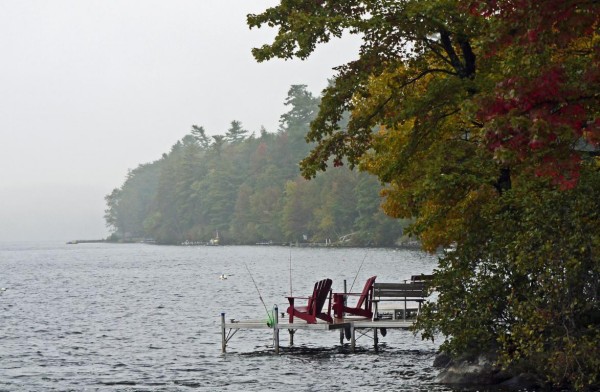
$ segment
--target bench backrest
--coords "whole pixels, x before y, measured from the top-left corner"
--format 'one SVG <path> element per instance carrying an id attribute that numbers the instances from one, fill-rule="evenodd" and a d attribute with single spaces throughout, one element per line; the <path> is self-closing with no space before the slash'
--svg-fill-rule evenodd
<path id="1" fill-rule="evenodd" d="M 433 279 L 433 275 L 431 274 L 421 274 L 417 275 L 412 275 L 411 278 L 411 282 L 429 282 Z"/>
<path id="2" fill-rule="evenodd" d="M 427 294 L 426 285 L 422 282 L 417 282 L 413 283 L 374 283 L 374 296 L 378 298 L 386 297 L 407 298 L 424 298 Z"/>

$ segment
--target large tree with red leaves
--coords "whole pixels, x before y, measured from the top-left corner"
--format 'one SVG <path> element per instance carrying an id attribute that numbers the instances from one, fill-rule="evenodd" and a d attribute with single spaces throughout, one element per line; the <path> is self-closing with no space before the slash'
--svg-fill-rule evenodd
<path id="1" fill-rule="evenodd" d="M 356 60 L 340 66 L 334 83 L 324 90 L 318 117 L 312 124 L 306 140 L 318 143 L 302 164 L 304 176 L 312 177 L 329 166 L 356 165 L 378 176 L 385 184 L 383 208 L 390 216 L 415 219 L 411 231 L 420 237 L 425 248 L 434 252 L 438 247 L 455 244 L 457 250 L 442 256 L 436 274 L 439 301 L 428 305 L 418 325 L 426 338 L 440 332 L 446 337 L 443 349 L 458 355 L 483 350 L 495 352 L 501 366 L 533 372 L 541 382 L 585 389 L 600 386 L 600 283 L 600 175 L 597 154 L 600 137 L 600 2 L 592 0 L 483 0 L 326 1 L 282 0 L 279 5 L 247 19 L 251 27 L 269 26 L 279 28 L 273 43 L 252 50 L 258 62 L 272 58 L 308 57 L 317 45 L 345 33 L 360 34 L 363 43 Z M 346 113 L 350 114 L 348 125 L 342 128 L 339 123 Z"/>

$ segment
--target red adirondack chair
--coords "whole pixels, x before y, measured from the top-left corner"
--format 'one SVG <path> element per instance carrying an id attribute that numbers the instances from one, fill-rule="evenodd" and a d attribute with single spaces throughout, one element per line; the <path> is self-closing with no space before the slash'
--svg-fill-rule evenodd
<path id="1" fill-rule="evenodd" d="M 333 307 L 334 311 L 334 318 L 342 318 L 344 313 L 368 318 L 372 318 L 373 314 L 373 297 L 374 291 L 373 287 L 376 277 L 377 276 L 372 276 L 367 280 L 363 289 L 362 293 L 336 293 L 333 295 L 334 301 Z M 344 302 L 346 296 L 353 296 L 360 295 L 358 300 L 354 307 L 347 306 Z"/>
<path id="2" fill-rule="evenodd" d="M 315 283 L 313 293 L 310 297 L 287 297 L 290 305 L 287 310 L 289 317 L 289 323 L 293 323 L 294 316 L 306 321 L 308 324 L 316 324 L 318 319 L 331 323 L 333 322 L 331 315 L 331 291 L 332 279 L 325 279 Z M 308 302 L 306 306 L 295 306 L 295 299 L 308 299 Z M 327 311 L 323 312 L 324 303 L 329 299 L 328 304 Z"/>

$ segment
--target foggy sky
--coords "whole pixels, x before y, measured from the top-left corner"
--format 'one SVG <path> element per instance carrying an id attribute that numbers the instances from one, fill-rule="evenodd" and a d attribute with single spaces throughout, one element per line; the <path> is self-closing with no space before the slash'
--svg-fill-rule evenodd
<path id="1" fill-rule="evenodd" d="M 231 120 L 240 120 L 246 129 L 258 132 L 262 124 L 271 132 L 277 131 L 279 116 L 286 110 L 283 103 L 291 84 L 305 84 L 317 96 L 334 72 L 331 68 L 356 56 L 357 40 L 345 40 L 322 47 L 307 61 L 272 61 L 260 64 L 255 62 L 250 53 L 251 48 L 269 42 L 275 32 L 263 29 L 249 30 L 245 22 L 246 13 L 257 13 L 279 2 L 263 0 L 0 0 L 0 241 L 93 239 L 106 237 L 108 233 L 103 218 L 105 206 L 104 196 L 123 183 L 128 170 L 157 159 L 190 130 L 192 124 L 203 125 L 209 134 L 225 134 Z"/>

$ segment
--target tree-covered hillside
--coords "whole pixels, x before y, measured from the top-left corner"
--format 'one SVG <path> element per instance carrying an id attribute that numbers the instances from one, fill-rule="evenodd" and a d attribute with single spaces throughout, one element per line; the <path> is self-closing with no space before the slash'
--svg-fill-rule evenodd
<path id="1" fill-rule="evenodd" d="M 152 238 L 160 243 L 207 242 L 218 233 L 222 243 L 243 244 L 271 241 L 275 243 L 303 241 L 337 243 L 343 235 L 347 244 L 389 246 L 400 238 L 405 222 L 386 217 L 379 207 L 380 184 L 375 177 L 339 167 L 308 182 L 300 176 L 298 163 L 309 153 L 311 147 L 304 139 L 318 111 L 319 99 L 313 96 L 304 85 L 293 85 L 285 102 L 289 110 L 281 116 L 278 133 L 269 133 L 262 128 L 259 135 L 249 133 L 239 121 L 232 121 L 230 127 L 224 135 L 208 136 L 202 127 L 196 126 L 157 161 L 141 165 L 129 172 L 124 184 L 107 196 L 106 222 L 115 231 L 113 238 L 126 239 Z"/>

